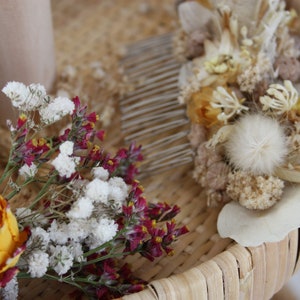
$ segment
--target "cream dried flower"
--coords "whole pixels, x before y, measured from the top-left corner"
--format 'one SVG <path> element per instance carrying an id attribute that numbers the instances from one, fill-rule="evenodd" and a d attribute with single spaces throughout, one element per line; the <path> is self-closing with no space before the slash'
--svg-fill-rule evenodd
<path id="1" fill-rule="evenodd" d="M 274 73 L 273 68 L 272 61 L 269 56 L 265 53 L 261 51 L 261 52 L 257 54 L 256 61 L 244 66 L 242 71 L 237 77 L 237 82 L 239 85 L 240 90 L 244 92 L 253 93 L 256 87 L 261 84 L 263 80 L 269 77 L 273 77 Z M 245 55 L 249 56 L 249 53 L 245 53 Z"/>
<path id="2" fill-rule="evenodd" d="M 207 170 L 206 176 L 206 180 L 208 187 L 214 190 L 225 190 L 227 183 L 229 171 L 229 166 L 225 163 L 223 161 L 219 161 L 209 166 Z"/>
<path id="3" fill-rule="evenodd" d="M 260 97 L 259 99 L 262 105 L 263 105 L 262 110 L 265 111 L 270 110 L 278 114 L 282 114 L 288 111 L 298 102 L 299 96 L 297 91 L 290 80 L 284 80 L 284 86 L 280 84 L 271 84 L 268 89 L 265 96 Z"/>
<path id="4" fill-rule="evenodd" d="M 190 144 L 193 149 L 196 149 L 199 145 L 205 141 L 206 141 L 207 133 L 207 129 L 203 125 L 195 123 L 192 123 L 191 126 L 190 131 L 188 135 L 188 137 Z"/>
<path id="5" fill-rule="evenodd" d="M 204 187 L 207 186 L 207 172 L 209 167 L 213 167 L 214 164 L 218 162 L 222 161 L 222 157 L 213 149 L 210 149 L 206 147 L 206 143 L 201 143 L 197 149 L 196 153 L 195 160 L 194 159 L 195 166 L 193 174 L 193 178 Z"/>
<path id="6" fill-rule="evenodd" d="M 300 77 L 300 63 L 296 56 L 289 57 L 281 55 L 276 60 L 274 65 L 278 73 L 278 75 L 281 79 L 285 80 L 289 80 L 293 82 L 295 82 L 299 81 Z"/>
<path id="7" fill-rule="evenodd" d="M 248 209 L 257 209 L 262 210 L 267 209 L 274 205 L 281 198 L 284 186 L 284 181 L 276 177 L 267 175 L 263 176 L 255 176 L 243 171 L 237 171 L 228 175 L 228 183 L 226 191 L 229 197 L 236 201 L 238 201 L 240 204 Z"/>
<path id="8" fill-rule="evenodd" d="M 249 110 L 249 108 L 241 104 L 244 100 L 244 99 L 239 100 L 236 96 L 235 92 L 233 91 L 229 92 L 224 88 L 220 86 L 213 92 L 213 96 L 212 100 L 211 105 L 214 108 L 221 108 L 222 112 L 218 115 L 218 119 L 226 124 L 227 124 L 228 120 L 234 116 L 234 115 L 239 114 L 243 111 L 245 111 Z"/>
<path id="9" fill-rule="evenodd" d="M 282 127 L 277 120 L 258 114 L 251 115 L 246 115 L 234 124 L 227 141 L 225 145 L 226 152 L 230 162 L 235 168 L 257 175 L 264 174 L 272 174 L 276 168 L 282 164 L 285 160 L 286 155 L 288 151 L 284 131 Z"/>

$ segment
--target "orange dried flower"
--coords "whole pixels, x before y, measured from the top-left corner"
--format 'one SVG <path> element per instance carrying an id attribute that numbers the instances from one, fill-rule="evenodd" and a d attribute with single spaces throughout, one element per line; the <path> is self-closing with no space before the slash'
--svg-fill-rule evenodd
<path id="1" fill-rule="evenodd" d="M 187 113 L 191 121 L 195 123 L 201 124 L 208 128 L 220 122 L 218 119 L 218 115 L 222 112 L 220 108 L 213 108 L 211 105 L 213 94 L 214 89 L 210 87 L 202 87 L 201 90 L 193 94 L 188 104 Z"/>

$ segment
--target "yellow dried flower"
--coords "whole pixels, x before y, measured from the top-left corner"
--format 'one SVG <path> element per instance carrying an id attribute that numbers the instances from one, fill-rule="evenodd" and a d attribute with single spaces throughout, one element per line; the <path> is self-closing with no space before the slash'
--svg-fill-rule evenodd
<path id="1" fill-rule="evenodd" d="M 25 249 L 24 244 L 28 237 L 28 233 L 24 230 L 23 232 L 19 232 L 17 221 L 15 215 L 11 211 L 8 205 L 6 200 L 0 195 L 0 242 L 1 240 L 0 249 L 0 285 L 5 283 L 4 274 L 10 269 L 14 267 L 17 263 L 22 253 Z"/>

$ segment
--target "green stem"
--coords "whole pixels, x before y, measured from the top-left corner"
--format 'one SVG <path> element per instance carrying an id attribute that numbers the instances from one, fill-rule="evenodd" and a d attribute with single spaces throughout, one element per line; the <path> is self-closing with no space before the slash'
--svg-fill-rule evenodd
<path id="1" fill-rule="evenodd" d="M 18 168 L 17 166 L 9 162 L 8 162 L 2 175 L 0 179 L 0 184 L 1 184 L 17 170 Z M 12 165 L 13 167 L 10 170 L 10 168 Z"/>
<path id="2" fill-rule="evenodd" d="M 92 260 L 89 260 L 85 262 L 80 263 L 79 265 L 74 265 L 77 267 L 81 266 L 85 266 L 97 263 L 98 262 L 103 261 L 110 258 L 115 258 L 124 256 L 132 254 L 132 252 L 119 252 L 117 253 L 110 253 L 106 255 L 102 256 Z"/>
<path id="3" fill-rule="evenodd" d="M 51 174 L 48 180 L 43 186 L 41 190 L 40 190 L 38 194 L 33 201 L 29 207 L 29 208 L 33 208 L 36 204 L 39 201 L 47 194 L 47 190 L 50 185 L 52 184 L 54 179 L 55 179 L 56 175 L 52 175 L 51 177 Z"/>
<path id="4" fill-rule="evenodd" d="M 30 178 L 26 180 L 23 184 L 19 186 L 19 189 L 15 190 L 14 190 L 7 195 L 6 198 L 8 200 L 12 199 L 15 195 L 19 193 L 23 188 L 32 182 L 36 181 L 34 180 L 36 179 Z"/>
<path id="5" fill-rule="evenodd" d="M 74 283 L 74 279 L 70 279 L 62 277 L 54 276 L 49 274 L 45 274 L 43 277 L 43 278 L 53 280 L 60 282 L 62 282 L 66 283 L 70 285 L 72 285 L 79 289 L 87 295 L 85 291 L 80 285 L 75 282 Z"/>
<path id="6" fill-rule="evenodd" d="M 10 150 L 8 158 L 8 162 L 5 167 L 4 171 L 0 179 L 0 184 L 4 182 L 3 181 L 7 178 L 9 169 L 12 165 L 10 162 L 12 156 L 13 150 L 14 152 L 14 148 L 13 146 Z M 14 166 L 13 170 L 15 168 Z"/>

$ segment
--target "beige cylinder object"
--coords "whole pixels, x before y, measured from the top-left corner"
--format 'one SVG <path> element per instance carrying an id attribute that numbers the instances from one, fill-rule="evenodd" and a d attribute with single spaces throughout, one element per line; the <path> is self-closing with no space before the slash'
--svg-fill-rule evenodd
<path id="1" fill-rule="evenodd" d="M 25 83 L 23 84 L 38 83 L 43 84 L 48 92 L 51 90 L 55 77 L 55 61 L 53 32 L 50 0 L 0 0 L 0 90 L 3 88 L 8 81 L 17 81 Z M 16 114 L 12 107 L 8 98 L 1 92 L 0 93 L 0 125 L 5 124 L 7 119 L 15 120 Z"/>

